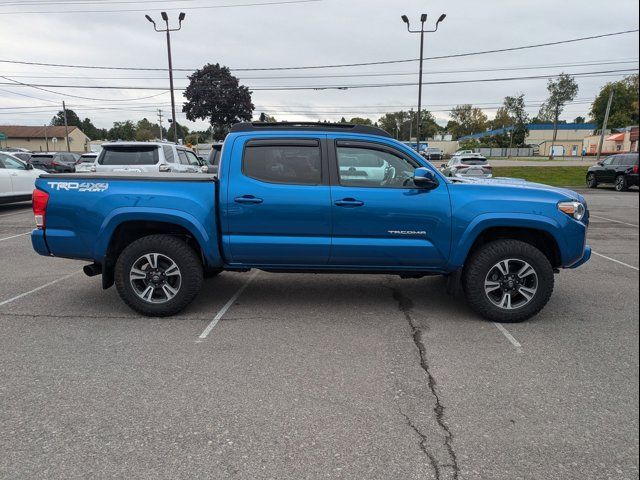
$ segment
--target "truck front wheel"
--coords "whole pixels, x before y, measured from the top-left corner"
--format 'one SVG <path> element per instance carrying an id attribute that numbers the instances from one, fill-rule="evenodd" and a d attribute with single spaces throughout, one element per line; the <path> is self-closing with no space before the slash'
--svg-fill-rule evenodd
<path id="1" fill-rule="evenodd" d="M 525 242 L 514 240 L 496 240 L 483 246 L 472 255 L 463 271 L 463 286 L 468 303 L 477 314 L 492 321 L 510 323 L 523 321 L 532 317 L 544 308 L 551 296 L 554 286 L 554 278 L 553 269 L 547 257 L 535 247 Z"/>
<path id="2" fill-rule="evenodd" d="M 168 235 L 151 235 L 137 240 L 127 246 L 119 256 L 115 266 L 115 282 L 119 295 L 128 306 L 143 315 L 161 317 L 177 314 L 190 304 L 200 291 L 203 279 L 203 267 L 198 255 L 183 241 L 176 237 Z"/>

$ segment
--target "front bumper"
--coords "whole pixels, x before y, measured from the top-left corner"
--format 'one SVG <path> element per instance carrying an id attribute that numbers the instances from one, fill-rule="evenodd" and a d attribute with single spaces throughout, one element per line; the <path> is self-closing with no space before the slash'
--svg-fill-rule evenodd
<path id="1" fill-rule="evenodd" d="M 592 252 L 592 248 L 588 245 L 586 245 L 584 249 L 583 255 L 581 259 L 577 262 L 569 266 L 568 268 L 573 269 L 577 268 L 586 263 L 591 258 Z"/>

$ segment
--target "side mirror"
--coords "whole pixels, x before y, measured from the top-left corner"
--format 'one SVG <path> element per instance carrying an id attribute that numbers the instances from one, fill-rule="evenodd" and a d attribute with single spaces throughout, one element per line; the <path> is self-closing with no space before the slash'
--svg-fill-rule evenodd
<path id="1" fill-rule="evenodd" d="M 25 164 L 26 170 L 33 170 L 34 168 L 32 164 L 28 163 Z"/>
<path id="2" fill-rule="evenodd" d="M 201 174 L 202 173 L 209 173 L 209 167 L 206 165 L 204 165 L 200 167 Z"/>
<path id="3" fill-rule="evenodd" d="M 446 168 L 446 164 L 442 163 L 441 165 L 441 169 L 445 169 Z"/>
<path id="4" fill-rule="evenodd" d="M 413 179 L 414 185 L 418 188 L 429 189 L 433 189 L 437 187 L 439 183 L 434 173 L 429 169 L 424 167 L 420 167 L 415 170 Z"/>

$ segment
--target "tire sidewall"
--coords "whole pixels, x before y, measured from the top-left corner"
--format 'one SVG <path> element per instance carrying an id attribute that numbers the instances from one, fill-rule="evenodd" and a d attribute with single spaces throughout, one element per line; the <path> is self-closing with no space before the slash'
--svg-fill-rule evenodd
<path id="1" fill-rule="evenodd" d="M 201 287 L 203 275 L 202 266 L 194 251 L 178 238 L 167 235 L 153 235 L 137 240 L 124 249 L 118 258 L 115 268 L 115 283 L 119 294 L 125 303 L 137 312 L 147 316 L 155 316 L 160 317 L 173 315 L 181 311 L 195 298 Z M 164 255 L 174 261 L 180 270 L 181 276 L 181 284 L 178 293 L 170 301 L 155 304 L 142 300 L 135 292 L 129 278 L 130 271 L 134 263 L 142 256 L 149 253 L 158 253 Z"/>
<path id="2" fill-rule="evenodd" d="M 594 174 L 591 173 L 587 175 L 586 183 L 588 188 L 595 188 L 597 187 L 597 183 Z"/>
<path id="3" fill-rule="evenodd" d="M 547 303 L 553 290 L 554 282 L 554 275 L 552 266 L 546 256 L 539 250 L 533 246 L 524 242 L 513 240 L 498 240 L 485 245 L 478 251 L 465 270 L 464 280 L 463 284 L 468 301 L 473 310 L 489 320 L 506 323 L 520 322 L 528 319 L 537 314 Z M 511 310 L 502 309 L 493 304 L 486 295 L 484 287 L 485 279 L 489 272 L 499 261 L 509 258 L 526 261 L 536 272 L 538 279 L 538 288 L 532 300 L 522 307 Z"/>

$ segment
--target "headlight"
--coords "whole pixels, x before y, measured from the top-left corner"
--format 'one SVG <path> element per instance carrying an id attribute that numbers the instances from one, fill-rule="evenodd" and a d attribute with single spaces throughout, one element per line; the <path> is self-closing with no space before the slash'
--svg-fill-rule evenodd
<path id="1" fill-rule="evenodd" d="M 583 204 L 579 202 L 575 201 L 571 201 L 567 202 L 562 202 L 558 203 L 558 209 L 566 214 L 571 216 L 575 219 L 579 221 L 584 217 L 585 213 L 585 208 Z"/>

